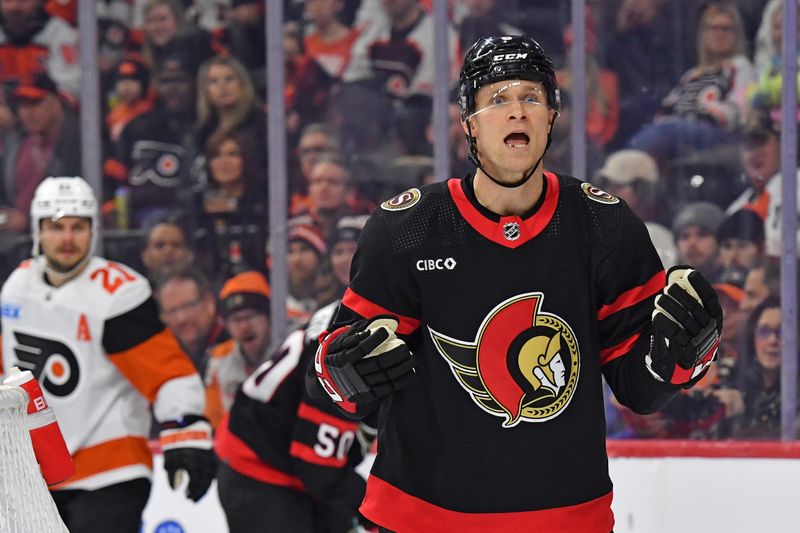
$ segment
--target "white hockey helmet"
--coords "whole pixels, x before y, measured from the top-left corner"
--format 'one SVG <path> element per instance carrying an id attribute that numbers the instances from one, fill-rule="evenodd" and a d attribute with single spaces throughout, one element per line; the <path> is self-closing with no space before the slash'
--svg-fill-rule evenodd
<path id="1" fill-rule="evenodd" d="M 37 187 L 31 204 L 30 217 L 33 245 L 32 255 L 39 256 L 39 235 L 41 228 L 41 220 L 46 219 L 57 220 L 63 217 L 72 216 L 89 218 L 91 222 L 91 244 L 87 257 L 93 254 L 98 236 L 98 204 L 93 191 L 89 185 L 82 177 L 47 177 Z"/>

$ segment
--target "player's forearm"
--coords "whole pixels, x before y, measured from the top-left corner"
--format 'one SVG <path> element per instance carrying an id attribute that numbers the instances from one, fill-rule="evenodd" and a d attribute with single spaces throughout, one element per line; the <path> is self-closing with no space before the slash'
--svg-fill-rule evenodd
<path id="1" fill-rule="evenodd" d="M 651 414 L 663 408 L 681 388 L 679 386 L 660 382 L 649 373 L 645 365 L 645 357 L 649 350 L 651 336 L 649 330 L 641 335 L 640 339 L 632 348 L 630 352 L 607 363 L 603 369 L 604 375 L 618 401 L 638 414 Z"/>

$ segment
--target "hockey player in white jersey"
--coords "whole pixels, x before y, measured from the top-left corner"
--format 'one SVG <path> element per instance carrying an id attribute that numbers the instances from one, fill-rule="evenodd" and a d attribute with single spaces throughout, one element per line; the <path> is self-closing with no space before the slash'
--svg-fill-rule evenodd
<path id="1" fill-rule="evenodd" d="M 202 382 L 189 358 L 180 348 L 172 333 L 161 324 L 148 281 L 129 267 L 92 255 L 98 237 L 97 202 L 89 185 L 80 177 L 49 177 L 37 187 L 30 212 L 34 257 L 21 263 L 2 287 L 2 353 L 0 374 L 13 365 L 33 371 L 58 419 L 77 470 L 74 476 L 50 489 L 65 523 L 72 533 L 139 533 L 142 511 L 149 497 L 152 460 L 147 441 L 151 418 L 147 403 L 152 403 L 156 419 L 161 423 L 160 439 L 169 480 L 175 486 L 179 471 L 189 475 L 186 496 L 197 502 L 206 492 L 216 470 L 208 422 L 202 417 L 205 402 Z"/>

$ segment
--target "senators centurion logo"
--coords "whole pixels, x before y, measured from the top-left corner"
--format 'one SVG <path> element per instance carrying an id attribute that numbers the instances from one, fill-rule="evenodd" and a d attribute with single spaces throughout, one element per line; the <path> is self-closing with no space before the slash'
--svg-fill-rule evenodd
<path id="1" fill-rule="evenodd" d="M 539 292 L 518 295 L 508 299 L 497 306 L 485 317 L 474 340 L 468 341 L 453 338 L 428 328 L 435 346 L 447 363 L 459 383 L 478 406 L 486 412 L 505 419 L 501 425 L 505 428 L 515 427 L 519 422 L 542 422 L 555 418 L 565 410 L 573 396 L 578 382 L 580 359 L 579 348 L 572 328 L 559 316 L 541 310 L 545 295 Z"/>

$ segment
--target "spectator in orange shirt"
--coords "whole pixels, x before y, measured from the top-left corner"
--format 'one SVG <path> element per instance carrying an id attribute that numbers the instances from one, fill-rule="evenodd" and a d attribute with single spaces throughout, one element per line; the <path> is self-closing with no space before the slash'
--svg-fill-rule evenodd
<path id="1" fill-rule="evenodd" d="M 617 131 L 619 120 L 619 91 L 617 75 L 613 71 L 600 67 L 597 58 L 597 39 L 591 14 L 587 12 L 586 25 L 586 73 L 585 86 L 591 89 L 587 91 L 586 128 L 586 133 L 589 139 L 599 147 L 603 147 L 612 140 Z M 558 83 L 561 88 L 572 91 L 570 63 L 573 32 L 571 26 L 566 26 L 564 33 L 564 43 L 567 48 L 567 65 L 556 73 Z"/>
<path id="2" fill-rule="evenodd" d="M 215 428 L 224 415 L 229 411 L 239 386 L 269 355 L 268 350 L 271 338 L 270 307 L 270 287 L 262 273 L 247 271 L 234 276 L 225 283 L 219 295 L 222 313 L 225 320 L 225 326 L 231 338 L 212 347 L 210 351 L 211 355 L 206 373 L 206 416 Z"/>
<path id="3" fill-rule="evenodd" d="M 305 6 L 305 17 L 313 26 L 313 31 L 304 37 L 305 54 L 317 61 L 330 76 L 336 79 L 340 79 L 350 60 L 350 54 L 353 44 L 358 37 L 360 32 L 356 29 L 347 27 L 340 19 L 344 4 L 343 0 L 307 0 Z"/>

